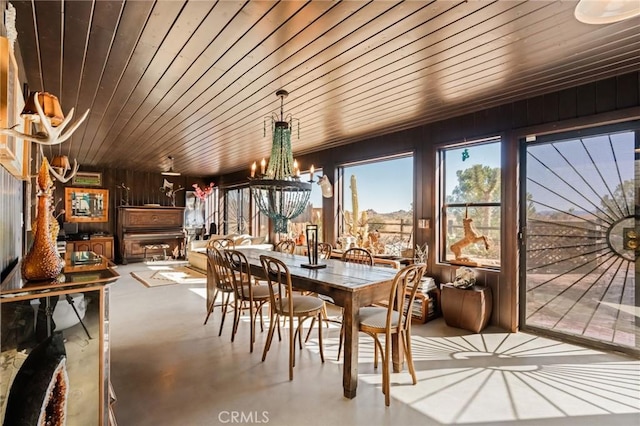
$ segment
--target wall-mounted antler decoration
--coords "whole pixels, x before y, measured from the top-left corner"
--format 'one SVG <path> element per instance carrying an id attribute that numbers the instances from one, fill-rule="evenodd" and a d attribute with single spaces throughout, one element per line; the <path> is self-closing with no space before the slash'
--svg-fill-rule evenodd
<path id="1" fill-rule="evenodd" d="M 0 133 L 20 138 L 43 145 L 57 145 L 67 140 L 77 129 L 88 116 L 89 110 L 86 111 L 81 118 L 77 121 L 63 134 L 64 130 L 73 117 L 74 109 L 72 108 L 65 119 L 55 128 L 51 121 L 43 111 L 39 98 L 43 95 L 35 91 L 33 97 L 38 119 L 33 120 L 39 123 L 40 129 L 35 135 L 30 135 L 19 132 L 13 128 L 5 129 L 0 129 Z"/>
<path id="2" fill-rule="evenodd" d="M 73 163 L 73 167 L 71 167 L 68 157 L 65 155 L 58 155 L 53 158 L 48 166 L 49 171 L 54 178 L 63 183 L 67 182 L 75 176 L 79 168 L 78 162 L 74 159 Z"/>

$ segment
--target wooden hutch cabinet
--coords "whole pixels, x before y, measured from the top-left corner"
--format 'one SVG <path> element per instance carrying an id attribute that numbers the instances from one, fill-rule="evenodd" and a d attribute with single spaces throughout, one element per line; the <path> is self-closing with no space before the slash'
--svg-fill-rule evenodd
<path id="1" fill-rule="evenodd" d="M 93 235 L 87 240 L 67 241 L 67 252 L 72 252 L 89 251 L 105 257 L 110 260 L 114 260 L 114 240 L 113 236 L 101 236 Z"/>

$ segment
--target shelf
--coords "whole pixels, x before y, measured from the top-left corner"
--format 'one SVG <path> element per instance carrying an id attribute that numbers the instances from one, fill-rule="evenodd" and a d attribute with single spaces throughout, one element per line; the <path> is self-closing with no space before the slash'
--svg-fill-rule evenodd
<path id="1" fill-rule="evenodd" d="M 412 322 L 415 324 L 423 324 L 440 316 L 441 315 L 440 302 L 440 292 L 432 278 L 427 278 L 426 282 L 423 282 L 423 287 L 417 291 L 412 308 Z M 375 304 L 378 306 L 386 306 L 387 304 L 383 302 Z M 404 296 L 409 298 L 409 293 Z"/>
<path id="2" fill-rule="evenodd" d="M 423 324 L 440 316 L 439 299 L 439 290 L 435 289 L 430 291 L 427 293 L 418 292 L 414 300 L 412 310 L 412 322 L 420 324 Z"/>

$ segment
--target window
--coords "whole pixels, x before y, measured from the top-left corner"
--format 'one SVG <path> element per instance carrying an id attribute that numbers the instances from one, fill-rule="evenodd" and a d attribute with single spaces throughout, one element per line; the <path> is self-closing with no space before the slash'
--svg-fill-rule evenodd
<path id="1" fill-rule="evenodd" d="M 320 187 L 317 184 L 317 180 L 323 175 L 322 170 L 317 170 L 314 174 L 314 179 L 316 182 L 312 183 L 312 187 L 309 201 L 306 210 L 300 215 L 290 221 L 289 228 L 289 237 L 295 240 L 300 245 L 306 244 L 306 226 L 310 224 L 318 225 L 318 241 L 323 242 L 323 224 L 322 207 L 323 201 Z M 310 181 L 311 177 L 309 173 L 301 173 L 300 180 L 304 182 Z"/>
<path id="2" fill-rule="evenodd" d="M 413 155 L 376 160 L 372 162 L 344 166 L 338 169 L 341 183 L 340 194 L 340 211 L 342 215 L 338 231 L 339 239 L 338 243 L 343 248 L 353 243 L 369 249 L 376 254 L 385 254 L 402 255 L 402 250 L 413 247 L 413 198 L 414 188 Z"/>
<path id="3" fill-rule="evenodd" d="M 250 232 L 250 206 L 251 202 L 250 195 L 250 190 L 247 186 L 243 188 L 231 189 L 226 190 L 224 200 L 224 234 L 246 234 Z"/>
<path id="4" fill-rule="evenodd" d="M 501 181 L 501 143 L 499 139 L 490 139 L 439 150 L 441 169 L 441 204 L 442 208 L 440 261 L 494 267 L 500 267 Z"/>
<path id="5" fill-rule="evenodd" d="M 213 233 L 214 234 L 218 233 L 218 226 L 220 222 L 220 219 L 218 207 L 219 203 L 218 199 L 219 195 L 219 189 L 215 186 L 212 193 L 209 196 L 205 198 L 205 226 L 207 226 L 206 233 L 209 234 Z M 215 223 L 215 226 L 210 226 Z"/>
<path id="6" fill-rule="evenodd" d="M 224 212 L 223 225 L 218 232 L 221 234 L 249 234 L 253 236 L 268 238 L 268 217 L 258 211 L 252 198 L 249 186 L 240 188 L 226 189 L 224 197 L 220 199 L 220 211 Z"/>

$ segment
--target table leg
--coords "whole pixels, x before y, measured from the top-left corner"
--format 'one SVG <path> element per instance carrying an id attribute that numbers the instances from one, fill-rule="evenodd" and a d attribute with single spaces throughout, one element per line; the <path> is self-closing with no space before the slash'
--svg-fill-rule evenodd
<path id="1" fill-rule="evenodd" d="M 358 311 L 358 307 L 353 301 L 349 301 L 344 305 L 343 324 L 345 334 L 344 355 L 343 383 L 344 395 L 347 398 L 354 398 L 356 394 L 358 378 L 358 347 L 359 335 L 357 317 Z"/>

